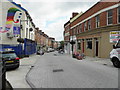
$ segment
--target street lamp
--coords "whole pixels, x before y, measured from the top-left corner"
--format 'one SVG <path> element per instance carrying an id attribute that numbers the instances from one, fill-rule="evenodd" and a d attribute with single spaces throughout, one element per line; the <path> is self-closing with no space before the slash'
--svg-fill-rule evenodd
<path id="1" fill-rule="evenodd" d="M 75 41 L 73 39 L 73 29 L 72 31 L 72 41 L 71 39 L 70 43 L 72 46 L 72 58 L 73 56 L 73 47 L 75 43 Z"/>

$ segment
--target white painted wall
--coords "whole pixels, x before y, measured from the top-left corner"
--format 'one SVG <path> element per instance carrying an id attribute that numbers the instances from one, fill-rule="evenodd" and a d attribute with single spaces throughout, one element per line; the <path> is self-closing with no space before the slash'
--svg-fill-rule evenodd
<path id="1" fill-rule="evenodd" d="M 10 7 L 11 8 L 12 7 L 17 8 L 21 11 L 22 15 L 21 19 L 21 23 L 23 28 L 21 31 L 21 38 L 25 38 L 35 40 L 34 36 L 35 34 L 35 29 L 32 25 L 30 21 L 27 17 L 25 11 L 24 11 L 20 8 L 6 0 L 3 1 L 5 2 L 0 2 L 0 8 L 1 6 L 0 11 L 0 13 L 3 13 L 1 14 L 0 15 L 0 20 L 3 20 L 1 21 L 0 22 L 0 27 L 5 27 L 6 23 L 7 13 Z M 13 33 L 13 26 L 20 26 L 20 23 L 17 23 L 17 24 L 13 22 L 12 24 L 12 28 L 8 31 L 4 33 L 0 33 L 0 44 L 18 44 L 17 39 L 18 37 L 19 39 L 19 34 L 18 36 L 14 36 L 14 37 L 10 39 L 11 38 L 8 38 L 6 34 L 9 33 Z M 18 16 L 19 16 L 19 13 L 21 12 L 17 11 L 16 15 L 15 13 L 14 21 L 16 21 Z M 29 28 L 33 28 L 33 30 L 31 33 L 29 30 Z M 28 20 L 28 25 L 27 22 L 23 20 Z M 28 31 L 26 31 L 26 28 L 28 28 Z M 26 35 L 27 32 L 27 37 Z M 30 37 L 29 35 L 30 34 Z"/>
<path id="2" fill-rule="evenodd" d="M 2 3 L 0 1 L 0 6 L 2 4 L 2 10 L 0 10 L 0 13 L 2 13 L 2 16 L 1 15 L 0 18 L 2 17 L 2 24 L 0 22 L 0 27 L 3 27 L 3 30 L 6 24 L 7 13 L 9 9 L 9 8 L 14 7 L 14 8 L 18 8 L 23 14 L 22 16 L 25 14 L 23 10 L 19 8 L 15 5 L 6 0 L 6 2 L 2 2 Z M 18 37 L 14 37 L 11 39 L 7 37 L 7 33 L 13 33 L 13 26 L 16 25 L 20 25 L 20 23 L 15 24 L 13 21 L 11 29 L 8 31 L 4 33 L 1 33 L 1 40 L 0 44 L 17 44 L 18 43 L 17 40 Z M 18 10 L 17 13 L 15 15 L 14 21 L 16 21 L 16 19 L 18 16 L 20 12 Z"/>

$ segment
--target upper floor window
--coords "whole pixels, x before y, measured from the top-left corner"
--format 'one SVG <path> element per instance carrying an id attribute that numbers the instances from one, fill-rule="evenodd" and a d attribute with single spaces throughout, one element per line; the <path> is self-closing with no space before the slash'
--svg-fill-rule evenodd
<path id="1" fill-rule="evenodd" d="M 80 27 L 79 31 L 81 34 L 82 30 L 82 24 L 80 24 L 79 29 Z"/>
<path id="2" fill-rule="evenodd" d="M 118 8 L 118 23 L 120 23 L 120 5 Z"/>
<path id="3" fill-rule="evenodd" d="M 113 23 L 113 11 L 111 10 L 110 9 L 107 13 L 107 24 L 109 25 Z"/>
<path id="4" fill-rule="evenodd" d="M 87 22 L 85 22 L 84 25 L 84 31 L 88 30 L 87 29 Z"/>
<path id="5" fill-rule="evenodd" d="M 96 17 L 96 27 L 97 29 L 100 25 L 100 18 L 98 14 Z"/>
<path id="6" fill-rule="evenodd" d="M 79 34 L 79 26 L 77 26 L 77 34 Z"/>
<path id="7" fill-rule="evenodd" d="M 92 29 L 91 28 L 91 20 L 88 20 L 88 30 Z"/>

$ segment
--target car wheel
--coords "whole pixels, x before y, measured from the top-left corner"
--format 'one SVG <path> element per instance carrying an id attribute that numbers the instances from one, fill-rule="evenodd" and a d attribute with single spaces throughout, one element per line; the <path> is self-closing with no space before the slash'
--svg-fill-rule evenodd
<path id="1" fill-rule="evenodd" d="M 113 63 L 114 67 L 120 68 L 120 61 L 116 58 L 114 58 Z"/>

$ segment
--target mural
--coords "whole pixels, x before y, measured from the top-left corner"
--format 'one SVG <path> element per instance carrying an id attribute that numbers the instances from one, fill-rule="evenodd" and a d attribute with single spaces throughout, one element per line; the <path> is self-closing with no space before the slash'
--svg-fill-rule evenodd
<path id="1" fill-rule="evenodd" d="M 19 19 L 21 18 L 22 13 L 19 13 L 19 16 L 18 16 L 16 21 L 14 21 L 14 18 L 17 11 L 22 12 L 18 9 L 13 7 L 9 9 L 7 15 L 6 23 L 5 27 L 0 27 L 0 33 L 4 33 L 8 31 L 12 28 L 12 24 L 15 23 L 19 23 Z"/>

